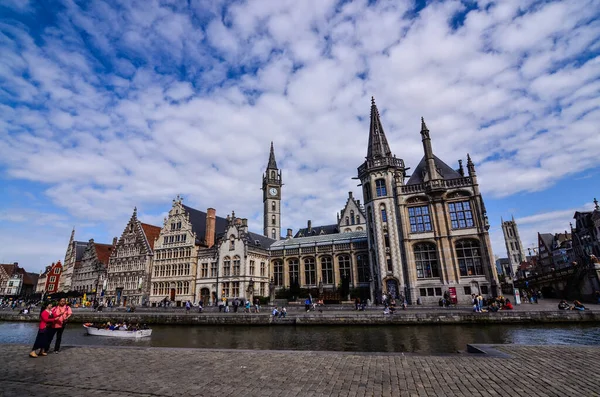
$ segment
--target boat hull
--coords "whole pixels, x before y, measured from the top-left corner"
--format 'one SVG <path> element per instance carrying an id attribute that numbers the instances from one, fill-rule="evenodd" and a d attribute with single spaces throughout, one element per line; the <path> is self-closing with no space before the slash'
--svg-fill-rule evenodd
<path id="1" fill-rule="evenodd" d="M 100 329 L 84 325 L 88 335 L 96 336 L 100 336 L 122 338 L 138 338 L 149 337 L 152 333 L 151 329 L 132 331 L 112 330 Z"/>

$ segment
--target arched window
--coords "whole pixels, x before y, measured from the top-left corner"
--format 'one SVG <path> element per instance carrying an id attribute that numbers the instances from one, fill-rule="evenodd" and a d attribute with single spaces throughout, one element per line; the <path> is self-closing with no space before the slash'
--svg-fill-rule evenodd
<path id="1" fill-rule="evenodd" d="M 352 230 L 351 228 L 346 228 L 345 230 L 344 228 L 344 233 L 349 232 L 353 231 Z"/>
<path id="2" fill-rule="evenodd" d="M 360 216 L 357 215 L 356 218 L 356 224 L 360 224 Z"/>
<path id="3" fill-rule="evenodd" d="M 380 197 L 387 196 L 387 192 L 386 183 L 384 179 L 378 179 L 375 181 L 376 185 L 376 193 L 377 197 Z"/>
<path id="4" fill-rule="evenodd" d="M 359 226 L 359 227 L 356 228 L 356 231 L 363 231 L 363 228 Z"/>
<path id="5" fill-rule="evenodd" d="M 484 275 L 481 259 L 480 246 L 478 241 L 474 240 L 461 240 L 456 243 L 456 251 L 459 268 L 461 276 L 469 276 Z"/>
<path id="6" fill-rule="evenodd" d="M 369 183 L 365 183 L 363 187 L 364 191 L 364 198 L 366 202 L 369 202 L 372 198 L 370 185 Z"/>
<path id="7" fill-rule="evenodd" d="M 223 276 L 230 276 L 231 272 L 231 261 L 229 256 L 227 256 L 224 258 L 223 265 Z"/>
<path id="8" fill-rule="evenodd" d="M 272 225 L 276 225 L 276 216 L 274 215 L 271 216 Z"/>
<path id="9" fill-rule="evenodd" d="M 332 258 L 329 256 L 325 256 L 320 258 L 321 263 L 322 275 L 322 280 L 323 284 L 334 284 L 334 278 L 333 265 Z"/>
<path id="10" fill-rule="evenodd" d="M 346 226 L 350 225 L 350 222 L 349 217 L 345 217 L 345 220 Z"/>
<path id="11" fill-rule="evenodd" d="M 386 206 L 383 204 L 380 205 L 381 217 L 383 222 L 387 222 L 387 217 Z"/>
<path id="12" fill-rule="evenodd" d="M 275 179 L 275 171 L 271 171 L 271 179 Z"/>
<path id="13" fill-rule="evenodd" d="M 282 286 L 283 284 L 283 263 L 280 261 L 275 261 L 274 264 L 274 273 L 273 271 L 274 278 L 274 282 L 275 286 Z"/>
<path id="14" fill-rule="evenodd" d="M 272 229 L 271 233 L 271 237 L 274 241 L 276 238 L 276 229 Z"/>
<path id="15" fill-rule="evenodd" d="M 305 280 L 305 284 L 308 285 L 316 285 L 316 279 L 315 262 L 314 258 L 307 258 L 305 259 L 304 260 Z"/>
<path id="16" fill-rule="evenodd" d="M 436 246 L 430 243 L 420 243 L 414 245 L 414 251 L 417 274 L 417 278 L 439 278 L 437 255 Z"/>
<path id="17" fill-rule="evenodd" d="M 273 201 L 271 203 L 271 210 L 274 211 L 276 210 L 276 203 L 277 202 Z"/>
<path id="18" fill-rule="evenodd" d="M 288 268 L 289 274 L 290 286 L 299 285 L 300 282 L 299 277 L 299 263 L 297 259 L 292 259 L 288 261 Z"/>
<path id="19" fill-rule="evenodd" d="M 356 257 L 358 283 L 365 283 L 369 282 L 370 274 L 368 258 L 367 254 L 358 254 Z"/>
<path id="20" fill-rule="evenodd" d="M 352 282 L 352 278 L 351 263 L 350 256 L 346 255 L 339 255 L 338 258 L 340 276 L 340 280 L 345 280 L 343 279 L 347 278 L 351 284 Z"/>
<path id="21" fill-rule="evenodd" d="M 236 255 L 233 259 L 233 275 L 240 275 L 240 267 L 241 269 L 240 262 L 240 257 Z"/>
<path id="22" fill-rule="evenodd" d="M 351 222 L 353 226 L 355 224 L 355 220 L 354 211 L 351 211 L 350 214 Z"/>

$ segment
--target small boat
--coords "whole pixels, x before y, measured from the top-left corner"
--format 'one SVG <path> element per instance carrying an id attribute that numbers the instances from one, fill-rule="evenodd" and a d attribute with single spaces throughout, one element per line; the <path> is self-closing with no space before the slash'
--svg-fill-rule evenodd
<path id="1" fill-rule="evenodd" d="M 88 335 L 97 336 L 101 336 L 123 338 L 136 338 L 149 337 L 152 333 L 152 329 L 147 329 L 131 331 L 127 330 L 113 330 L 103 329 L 97 328 L 86 324 L 82 326 L 86 329 Z"/>

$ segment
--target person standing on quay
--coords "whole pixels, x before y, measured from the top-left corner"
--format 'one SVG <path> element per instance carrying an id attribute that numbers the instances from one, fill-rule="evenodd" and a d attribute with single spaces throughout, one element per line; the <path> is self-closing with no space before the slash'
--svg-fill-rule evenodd
<path id="1" fill-rule="evenodd" d="M 58 354 L 60 350 L 61 343 L 64 330 L 65 329 L 67 320 L 72 316 L 72 311 L 70 307 L 66 305 L 66 298 L 61 298 L 58 305 L 52 309 L 53 318 L 54 318 L 53 330 L 48 336 L 47 348 L 46 351 L 49 351 L 50 345 L 55 333 L 56 335 L 56 341 L 54 347 L 54 353 Z"/>
<path id="2" fill-rule="evenodd" d="M 39 355 L 43 356 L 47 355 L 46 351 L 48 343 L 48 336 L 52 330 L 52 326 L 54 319 L 52 313 L 52 304 L 48 303 L 45 307 L 40 314 L 40 322 L 37 335 L 32 350 L 29 355 L 29 356 L 33 358 L 37 358 L 36 350 L 40 349 L 39 350 Z"/>

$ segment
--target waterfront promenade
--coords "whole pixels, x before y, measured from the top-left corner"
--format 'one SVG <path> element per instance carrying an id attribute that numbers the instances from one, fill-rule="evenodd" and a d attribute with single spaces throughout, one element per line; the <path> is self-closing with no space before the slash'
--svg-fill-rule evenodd
<path id="1" fill-rule="evenodd" d="M 104 347 L 65 347 L 61 354 L 35 359 L 27 357 L 30 345 L 0 345 L 0 354 L 4 363 L 0 368 L 0 395 L 5 397 L 44 396 L 280 396 L 517 396 L 600 396 L 599 347 L 494 345 L 498 355 L 464 353 L 440 356 L 430 356 L 403 354 L 290 351 L 269 351 Z"/>

